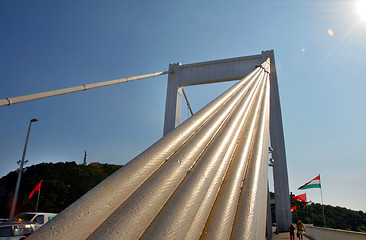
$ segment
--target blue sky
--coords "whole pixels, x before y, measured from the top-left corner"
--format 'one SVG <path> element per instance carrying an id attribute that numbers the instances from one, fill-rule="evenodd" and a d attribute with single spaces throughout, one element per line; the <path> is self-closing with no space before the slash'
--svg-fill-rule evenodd
<path id="1" fill-rule="evenodd" d="M 0 99 L 131 76 L 167 70 L 169 63 L 180 62 L 184 64 L 227 58 L 259 54 L 264 50 L 274 49 L 277 68 L 284 126 L 290 187 L 290 191 L 297 195 L 303 193 L 298 187 L 320 174 L 323 186 L 324 203 L 353 209 L 366 211 L 366 194 L 364 170 L 366 166 L 364 150 L 366 146 L 366 105 L 364 63 L 366 52 L 366 21 L 362 21 L 353 1 L 303 1 L 296 0 L 286 1 L 137 1 L 17 1 L 0 0 Z M 39 122 L 33 124 L 26 158 L 31 165 L 43 162 L 75 161 L 79 163 L 83 161 L 84 150 L 88 151 L 88 162 L 99 162 L 115 164 L 124 164 L 162 137 L 166 95 L 167 75 L 88 91 L 4 107 L 0 107 L 0 177 L 18 168 L 17 162 L 21 157 L 30 118 L 38 118 Z M 232 85 L 233 82 L 185 88 L 192 107 L 195 112 Z M 320 193 L 318 189 L 306 190 L 309 200 L 320 202 Z M 183 105 L 182 118 L 188 117 L 187 108 Z"/>

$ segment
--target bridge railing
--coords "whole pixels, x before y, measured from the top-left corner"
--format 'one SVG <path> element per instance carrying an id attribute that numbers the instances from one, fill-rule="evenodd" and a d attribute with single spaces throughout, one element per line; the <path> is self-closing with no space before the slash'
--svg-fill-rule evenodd
<path id="1" fill-rule="evenodd" d="M 366 238 L 366 233 L 357 232 L 351 231 L 341 230 L 326 228 L 317 227 L 309 225 L 307 225 L 306 228 L 306 236 L 310 237 L 311 239 L 322 240 L 332 239 L 333 240 L 365 240 Z"/>

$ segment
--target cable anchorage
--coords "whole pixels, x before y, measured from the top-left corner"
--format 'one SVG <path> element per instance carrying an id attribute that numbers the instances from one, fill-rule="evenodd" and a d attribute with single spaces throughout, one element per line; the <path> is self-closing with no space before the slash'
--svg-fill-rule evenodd
<path id="1" fill-rule="evenodd" d="M 264 71 L 265 72 L 269 74 L 271 73 L 261 65 L 256 65 L 255 67 L 257 68 L 258 67 L 262 68 Z"/>

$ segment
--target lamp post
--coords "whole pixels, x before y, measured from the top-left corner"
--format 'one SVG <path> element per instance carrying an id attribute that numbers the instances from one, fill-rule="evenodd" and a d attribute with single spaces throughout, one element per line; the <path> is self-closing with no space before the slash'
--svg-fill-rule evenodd
<path id="1" fill-rule="evenodd" d="M 29 125 L 28 131 L 24 148 L 21 163 L 20 161 L 20 166 L 18 176 L 16 185 L 15 192 L 11 208 L 10 213 L 9 219 L 11 220 L 14 216 L 16 206 L 18 195 L 21 178 L 22 173 L 23 171 L 23 167 L 26 153 L 28 141 L 30 133 L 32 123 L 38 121 L 38 119 L 31 119 Z"/>

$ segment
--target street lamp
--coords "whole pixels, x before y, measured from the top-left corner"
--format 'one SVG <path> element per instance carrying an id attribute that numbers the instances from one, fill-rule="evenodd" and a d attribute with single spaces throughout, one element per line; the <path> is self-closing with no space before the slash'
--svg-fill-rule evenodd
<path id="1" fill-rule="evenodd" d="M 19 187 L 21 179 L 22 171 L 23 173 L 23 168 L 26 152 L 27 146 L 31 128 L 32 123 L 38 121 L 38 119 L 31 119 L 29 125 L 28 131 L 24 148 L 21 162 L 20 163 L 20 167 L 19 171 L 16 185 L 15 192 L 11 208 L 9 219 L 11 220 L 14 216 L 18 195 Z"/>

